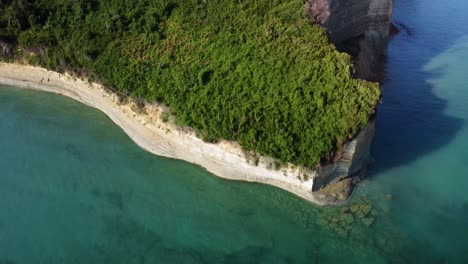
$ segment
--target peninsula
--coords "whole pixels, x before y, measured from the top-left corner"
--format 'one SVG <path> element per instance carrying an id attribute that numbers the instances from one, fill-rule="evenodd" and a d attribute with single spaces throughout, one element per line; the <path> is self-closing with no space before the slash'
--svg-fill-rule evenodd
<path id="1" fill-rule="evenodd" d="M 0 83 L 62 94 L 101 110 L 125 131 L 138 145 L 157 155 L 181 159 L 203 166 L 212 173 L 225 178 L 270 184 L 287 190 L 317 204 L 326 204 L 344 200 L 349 194 L 353 179 L 365 166 L 373 133 L 372 118 L 381 93 L 377 84 L 353 78 L 353 74 L 362 77 L 354 71 L 350 56 L 338 51 L 328 39 L 335 29 L 327 24 L 333 16 L 325 2 L 296 0 L 286 1 L 169 1 L 85 1 L 73 2 L 57 0 L 48 2 L 15 0 L 3 5 L 0 17 L 0 54 L 4 62 L 0 67 Z M 371 43 L 374 48 L 387 37 L 389 24 L 379 22 L 380 28 L 374 23 L 390 5 L 377 5 L 370 0 L 360 8 L 367 10 L 356 21 L 364 23 L 362 29 L 346 38 L 358 38 L 360 43 Z M 316 15 L 323 10 L 327 10 L 328 17 Z"/>

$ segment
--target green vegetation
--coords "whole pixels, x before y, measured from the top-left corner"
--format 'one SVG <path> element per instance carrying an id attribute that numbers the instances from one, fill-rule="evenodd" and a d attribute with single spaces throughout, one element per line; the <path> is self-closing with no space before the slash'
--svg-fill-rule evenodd
<path id="1" fill-rule="evenodd" d="M 80 1 L 64 0 L 9 0 L 0 2 L 0 38 L 17 44 L 16 57 L 60 71 L 69 70 L 96 80 L 120 92 L 144 99 L 161 101 L 170 107 L 179 124 L 195 128 L 205 140 L 225 139 L 238 141 L 244 148 L 288 162 L 313 167 L 323 158 L 340 149 L 344 141 L 365 125 L 379 98 L 380 92 L 378 85 L 350 78 L 351 63 L 348 55 L 337 52 L 319 27 L 311 25 L 303 13 L 304 0 L 84 0 Z"/>

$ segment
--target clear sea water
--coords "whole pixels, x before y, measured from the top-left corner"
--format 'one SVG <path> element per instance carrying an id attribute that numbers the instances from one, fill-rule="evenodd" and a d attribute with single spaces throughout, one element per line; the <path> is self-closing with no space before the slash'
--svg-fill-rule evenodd
<path id="1" fill-rule="evenodd" d="M 468 114 L 468 2 L 460 0 L 395 0 L 395 21 L 409 27 L 390 42 L 386 84 L 376 123 L 377 132 L 373 148 L 374 161 L 367 179 L 360 184 L 347 206 L 318 208 L 284 191 L 268 186 L 227 181 L 212 176 L 202 168 L 180 161 L 153 156 L 138 147 L 102 113 L 66 98 L 54 95 L 11 88 L 0 88 L 0 264 L 53 263 L 468 263 L 468 129 L 465 124 Z"/>

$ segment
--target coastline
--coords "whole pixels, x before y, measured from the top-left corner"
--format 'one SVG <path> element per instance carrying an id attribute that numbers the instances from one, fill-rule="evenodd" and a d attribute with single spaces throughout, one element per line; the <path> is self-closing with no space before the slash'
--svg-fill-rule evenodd
<path id="1" fill-rule="evenodd" d="M 225 179 L 260 183 L 267 184 L 283 189 L 317 205 L 326 205 L 313 196 L 312 188 L 315 172 L 289 164 L 277 170 L 271 168 L 275 160 L 267 157 L 260 157 L 258 163 L 251 161 L 248 156 L 237 143 L 224 140 L 214 144 L 205 142 L 198 138 L 193 132 L 162 121 L 160 115 L 163 111 L 163 106 L 156 104 L 146 105 L 143 113 L 137 110 L 133 102 L 121 104 L 117 95 L 104 89 L 101 85 L 89 83 L 66 74 L 61 74 L 38 67 L 11 63 L 0 63 L 0 84 L 58 94 L 69 97 L 91 107 L 98 109 L 108 116 L 114 123 L 121 127 L 128 136 L 140 147 L 155 155 L 182 160 L 201 166 L 214 175 Z M 302 175 L 304 174 L 310 175 L 305 180 Z"/>

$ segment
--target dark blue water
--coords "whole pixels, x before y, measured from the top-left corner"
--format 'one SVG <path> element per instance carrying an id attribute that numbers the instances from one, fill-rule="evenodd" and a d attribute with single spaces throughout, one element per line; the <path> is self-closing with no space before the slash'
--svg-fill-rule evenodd
<path id="1" fill-rule="evenodd" d="M 0 263 L 312 263 L 468 263 L 468 130 L 464 122 L 468 116 L 468 3 L 461 1 L 395 0 L 395 20 L 406 25 L 411 30 L 398 34 L 390 44 L 387 78 L 377 120 L 377 133 L 373 149 L 375 161 L 370 171 L 370 178 L 362 182 L 347 206 L 332 208 L 318 208 L 285 192 L 269 186 L 227 181 L 214 177 L 201 168 L 183 162 L 153 156 L 137 147 L 123 132 L 101 113 L 68 99 L 54 95 L 11 88 L 0 88 Z"/>
<path id="2" fill-rule="evenodd" d="M 456 0 L 438 1 L 426 0 L 408 1 L 396 0 L 394 21 L 409 26 L 409 32 L 402 31 L 391 43 L 389 51 L 388 78 L 384 86 L 383 103 L 379 108 L 377 123 L 377 134 L 373 149 L 373 153 L 376 161 L 371 172 L 372 178 L 361 189 L 365 192 L 372 193 L 387 192 L 392 194 L 391 215 L 394 222 L 413 238 L 426 245 L 425 250 L 427 255 L 435 256 L 432 261 L 467 262 L 468 242 L 468 132 L 466 124 L 468 113 L 468 2 Z"/>

